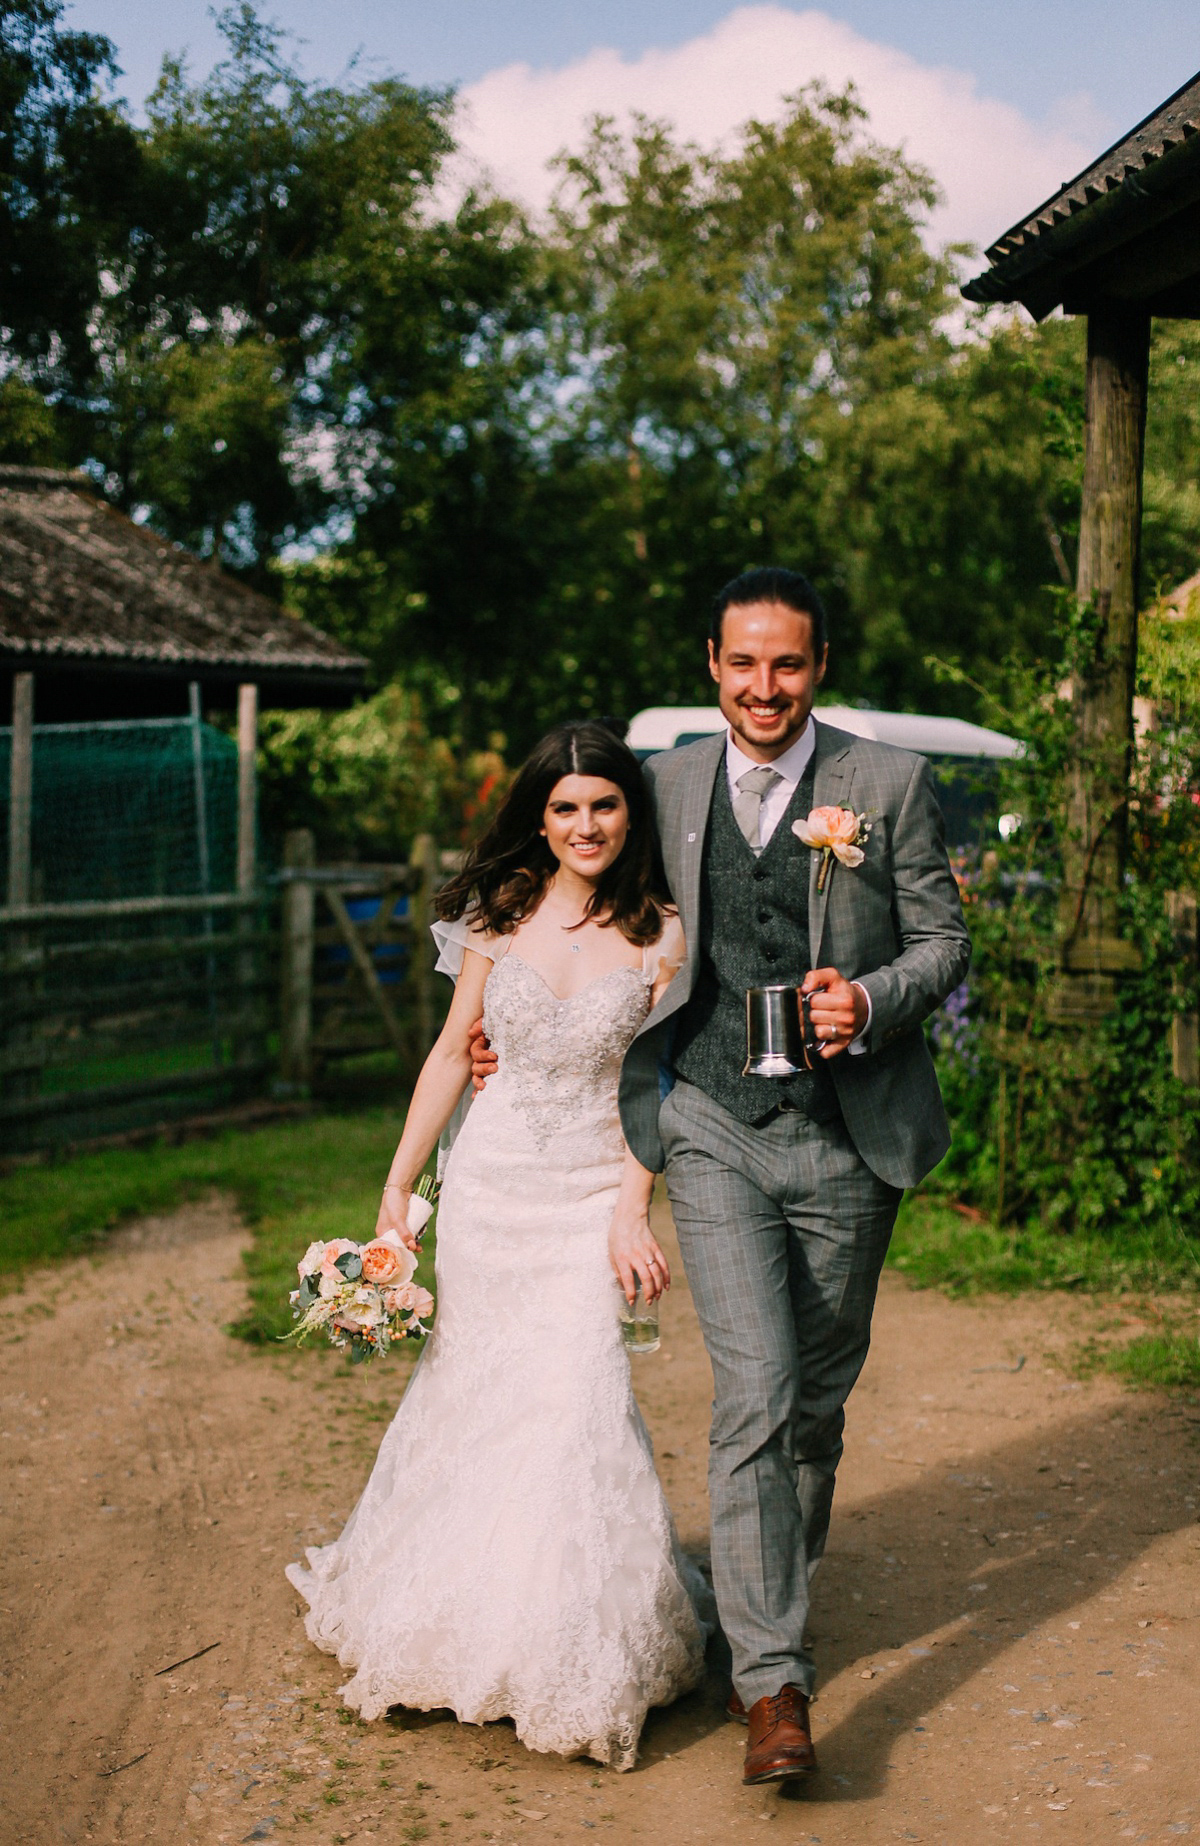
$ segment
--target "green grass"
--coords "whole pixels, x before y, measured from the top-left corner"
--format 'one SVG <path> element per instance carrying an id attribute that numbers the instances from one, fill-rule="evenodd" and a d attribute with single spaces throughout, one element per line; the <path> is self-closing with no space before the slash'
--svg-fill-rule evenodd
<path id="1" fill-rule="evenodd" d="M 1178 1230 L 1148 1231 L 1142 1238 L 1113 1241 L 1052 1232 L 1038 1225 L 1000 1228 L 928 1194 L 917 1193 L 904 1200 L 887 1261 L 917 1288 L 939 1288 L 952 1295 L 1064 1288 L 1095 1292 L 1195 1290 L 1200 1284 L 1200 1242 Z"/>
<path id="2" fill-rule="evenodd" d="M 383 1179 L 403 1120 L 403 1105 L 322 1114 L 202 1141 L 86 1154 L 62 1164 L 25 1167 L 0 1178 L 0 1276 L 19 1277 L 24 1268 L 96 1249 L 114 1226 L 136 1217 L 162 1213 L 215 1189 L 231 1196 L 254 1235 L 246 1259 L 249 1293 L 248 1311 L 233 1330 L 246 1339 L 266 1342 L 290 1330 L 287 1293 L 294 1284 L 296 1260 L 310 1241 L 344 1235 L 361 1241 L 373 1228 Z M 929 1195 L 917 1194 L 902 1206 L 888 1262 L 913 1285 L 957 1295 L 1068 1288 L 1097 1293 L 1192 1294 L 1200 1283 L 1200 1250 L 1184 1234 L 1153 1234 L 1120 1244 L 1055 1234 L 1041 1228 L 1001 1229 Z M 1200 1347 L 1192 1329 L 1167 1327 L 1095 1353 L 1091 1365 L 1114 1371 L 1134 1385 L 1193 1389 L 1200 1385 Z M 428 1286 L 432 1273 L 432 1248 L 423 1254 L 419 1279 Z"/>
<path id="3" fill-rule="evenodd" d="M 112 1228 L 126 1220 L 167 1211 L 215 1189 L 231 1195 L 255 1236 L 246 1258 L 250 1298 L 247 1314 L 234 1330 L 248 1339 L 267 1340 L 289 1331 L 291 1323 L 286 1294 L 295 1283 L 295 1264 L 309 1241 L 341 1235 L 363 1240 L 373 1231 L 382 1185 L 404 1118 L 398 1108 L 350 1114 L 322 1114 L 177 1146 L 161 1145 L 88 1154 L 57 1165 L 27 1167 L 0 1178 L 0 1275 L 18 1276 L 26 1267 L 94 1250 Z M 433 1250 L 423 1256 L 419 1280 L 428 1282 Z"/>
<path id="4" fill-rule="evenodd" d="M 1200 1339 L 1195 1331 L 1170 1331 L 1164 1333 L 1138 1336 L 1126 1344 L 1108 1351 L 1102 1361 L 1104 1369 L 1120 1377 L 1129 1384 L 1137 1388 L 1200 1391 Z"/>

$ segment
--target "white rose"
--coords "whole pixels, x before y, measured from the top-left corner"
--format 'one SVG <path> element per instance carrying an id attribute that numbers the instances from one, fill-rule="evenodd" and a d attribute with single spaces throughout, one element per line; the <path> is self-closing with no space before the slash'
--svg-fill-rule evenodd
<path id="1" fill-rule="evenodd" d="M 380 1323 L 386 1316 L 378 1291 L 369 1287 L 355 1289 L 349 1299 L 340 1304 L 337 1313 L 337 1323 L 351 1330 L 360 1330 L 370 1328 Z"/>
<path id="2" fill-rule="evenodd" d="M 307 1277 L 320 1269 L 322 1260 L 326 1246 L 323 1241 L 313 1241 L 309 1246 L 298 1265 L 298 1272 L 301 1278 Z"/>

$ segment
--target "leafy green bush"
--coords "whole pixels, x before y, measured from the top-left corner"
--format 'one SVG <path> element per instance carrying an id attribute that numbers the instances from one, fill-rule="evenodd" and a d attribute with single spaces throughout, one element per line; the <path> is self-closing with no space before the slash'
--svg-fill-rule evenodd
<path id="1" fill-rule="evenodd" d="M 263 718 L 259 761 L 263 829 L 275 843 L 285 827 L 309 826 L 316 832 L 321 852 L 370 860 L 403 859 L 415 835 L 428 831 L 445 847 L 466 842 L 496 805 L 509 782 L 501 737 L 493 738 L 488 750 L 462 751 L 444 736 L 431 736 L 420 696 L 394 681 L 348 712 L 330 713 L 312 710 L 267 712 Z"/>
<path id="2" fill-rule="evenodd" d="M 1163 721 L 1141 738 L 1133 767 L 1120 929 L 1141 957 L 1138 970 L 1119 977 L 1116 1004 L 1107 1016 L 1083 1024 L 1055 1016 L 1062 985 L 1059 944 L 1066 771 L 1075 732 L 1071 707 L 1061 689 L 1094 644 L 1093 617 L 1063 594 L 1055 646 L 1048 660 L 1012 674 L 1017 693 L 1001 717 L 1005 729 L 1027 740 L 1026 752 L 1001 769 L 1001 809 L 1021 818 L 1018 828 L 961 873 L 974 952 L 967 988 L 934 1026 L 943 1089 L 955 1128 L 955 1144 L 938 1174 L 938 1186 L 984 1210 L 998 1225 L 1039 1225 L 1047 1231 L 1125 1241 L 1151 1233 L 1194 1238 L 1200 1199 L 1197 1095 L 1173 1077 L 1170 1042 L 1173 1015 L 1198 1007 L 1196 956 L 1181 957 L 1167 913 L 1168 892 L 1195 890 L 1200 866 L 1200 824 L 1193 765 L 1200 762 L 1199 697 L 1190 702 L 1187 664 L 1196 650 L 1190 622 L 1150 623 L 1141 663 L 1141 690 Z"/>

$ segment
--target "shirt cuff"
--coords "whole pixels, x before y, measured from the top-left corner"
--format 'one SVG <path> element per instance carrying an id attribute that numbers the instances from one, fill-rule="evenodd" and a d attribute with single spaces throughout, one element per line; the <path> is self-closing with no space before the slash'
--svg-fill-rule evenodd
<path id="1" fill-rule="evenodd" d="M 870 994 L 860 982 L 852 982 L 851 985 L 862 994 L 866 1002 L 867 1012 L 866 1020 L 861 1030 L 849 1044 L 848 1051 L 851 1055 L 863 1055 L 868 1049 L 866 1041 L 870 1031 L 873 1010 Z"/>

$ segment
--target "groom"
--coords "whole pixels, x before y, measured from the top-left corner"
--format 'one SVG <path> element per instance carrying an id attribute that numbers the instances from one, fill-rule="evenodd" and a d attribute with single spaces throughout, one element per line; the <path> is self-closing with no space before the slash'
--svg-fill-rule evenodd
<path id="1" fill-rule="evenodd" d="M 715 1380 L 709 1472 L 714 1586 L 734 1665 L 730 1716 L 749 1719 L 744 1782 L 785 1781 L 815 1768 L 807 1711 L 815 1670 L 805 1642 L 810 1580 L 825 1547 L 848 1396 L 867 1354 L 877 1282 L 903 1189 L 916 1184 L 946 1152 L 950 1136 L 922 1023 L 965 976 L 970 948 L 927 760 L 815 722 L 811 703 L 826 668 L 826 616 L 814 588 L 796 572 L 764 568 L 739 576 L 717 596 L 708 654 L 726 727 L 719 735 L 652 757 L 646 767 L 669 882 L 687 936 L 688 958 L 629 1050 L 621 1079 L 621 1116 L 628 1145 L 647 1169 L 662 1170 Z M 821 1051 L 813 1070 L 783 1081 L 744 1075 L 746 989 L 778 983 L 804 985 Z M 821 806 L 863 817 L 856 847 L 836 857 L 803 843 L 795 827 Z"/>

